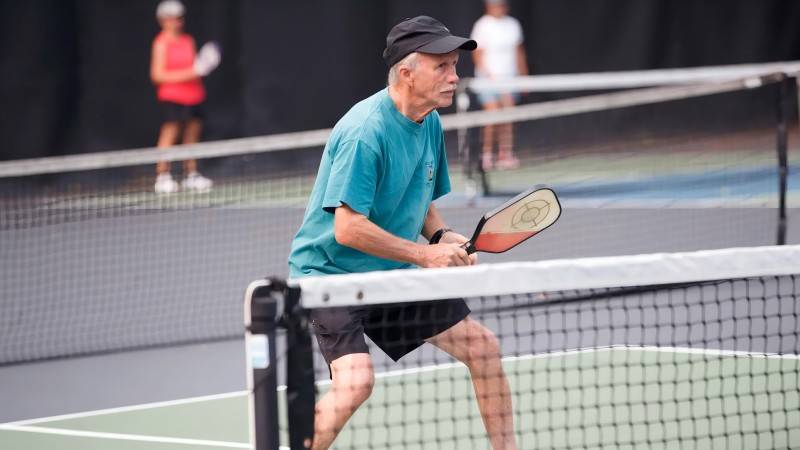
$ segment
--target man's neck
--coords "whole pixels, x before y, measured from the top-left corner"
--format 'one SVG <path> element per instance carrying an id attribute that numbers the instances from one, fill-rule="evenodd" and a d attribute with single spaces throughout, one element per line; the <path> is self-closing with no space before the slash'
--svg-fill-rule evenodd
<path id="1" fill-rule="evenodd" d="M 434 108 L 415 99 L 408 89 L 398 85 L 389 86 L 389 95 L 398 111 L 411 120 L 417 123 L 421 123 L 427 115 L 432 112 Z"/>

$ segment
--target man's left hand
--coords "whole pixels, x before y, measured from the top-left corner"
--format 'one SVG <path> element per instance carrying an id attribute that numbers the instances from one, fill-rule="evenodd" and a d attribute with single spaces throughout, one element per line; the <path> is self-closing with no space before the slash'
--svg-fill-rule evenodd
<path id="1" fill-rule="evenodd" d="M 443 234 L 439 242 L 442 243 L 448 243 L 463 244 L 469 241 L 469 239 L 462 235 L 453 231 L 449 231 Z M 476 265 L 478 261 L 478 257 L 477 253 L 473 253 L 469 257 L 472 265 Z"/>

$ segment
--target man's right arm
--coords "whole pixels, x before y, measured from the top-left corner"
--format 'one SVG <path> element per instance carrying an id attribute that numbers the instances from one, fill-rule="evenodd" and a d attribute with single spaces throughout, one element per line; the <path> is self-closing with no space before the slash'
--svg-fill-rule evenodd
<path id="1" fill-rule="evenodd" d="M 472 261 L 465 250 L 457 244 L 451 243 L 445 243 L 433 245 L 421 245 L 398 237 L 386 231 L 372 222 L 365 216 L 355 211 L 345 204 L 335 209 L 334 234 L 336 241 L 340 244 L 377 257 L 414 264 L 421 267 L 441 267 L 471 265 Z"/>

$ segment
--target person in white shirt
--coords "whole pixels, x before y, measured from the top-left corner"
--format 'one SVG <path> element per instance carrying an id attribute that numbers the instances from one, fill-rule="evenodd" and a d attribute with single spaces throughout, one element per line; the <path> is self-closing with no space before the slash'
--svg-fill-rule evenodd
<path id="1" fill-rule="evenodd" d="M 486 10 L 485 14 L 477 20 L 472 29 L 471 38 L 478 42 L 478 48 L 473 53 L 476 77 L 495 80 L 519 76 L 528 75 L 528 68 L 521 25 L 518 20 L 508 15 L 508 5 L 506 0 L 485 0 Z M 513 131 L 511 123 L 485 126 L 482 132 L 483 141 L 481 163 L 484 170 L 517 168 L 520 162 L 513 153 Z M 478 92 L 478 99 L 484 110 L 495 110 L 513 106 L 519 99 L 519 94 L 512 92 L 496 90 Z M 495 143 L 498 149 L 496 160 L 494 156 Z"/>

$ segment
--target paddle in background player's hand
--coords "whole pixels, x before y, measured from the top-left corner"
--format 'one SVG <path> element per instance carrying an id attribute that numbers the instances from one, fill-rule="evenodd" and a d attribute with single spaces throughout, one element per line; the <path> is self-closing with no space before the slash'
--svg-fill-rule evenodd
<path id="1" fill-rule="evenodd" d="M 204 77 L 211 73 L 215 69 L 217 68 L 221 61 L 221 50 L 219 46 L 216 42 L 212 41 L 204 44 L 197 53 L 194 64 L 194 70 L 200 77 Z"/>

